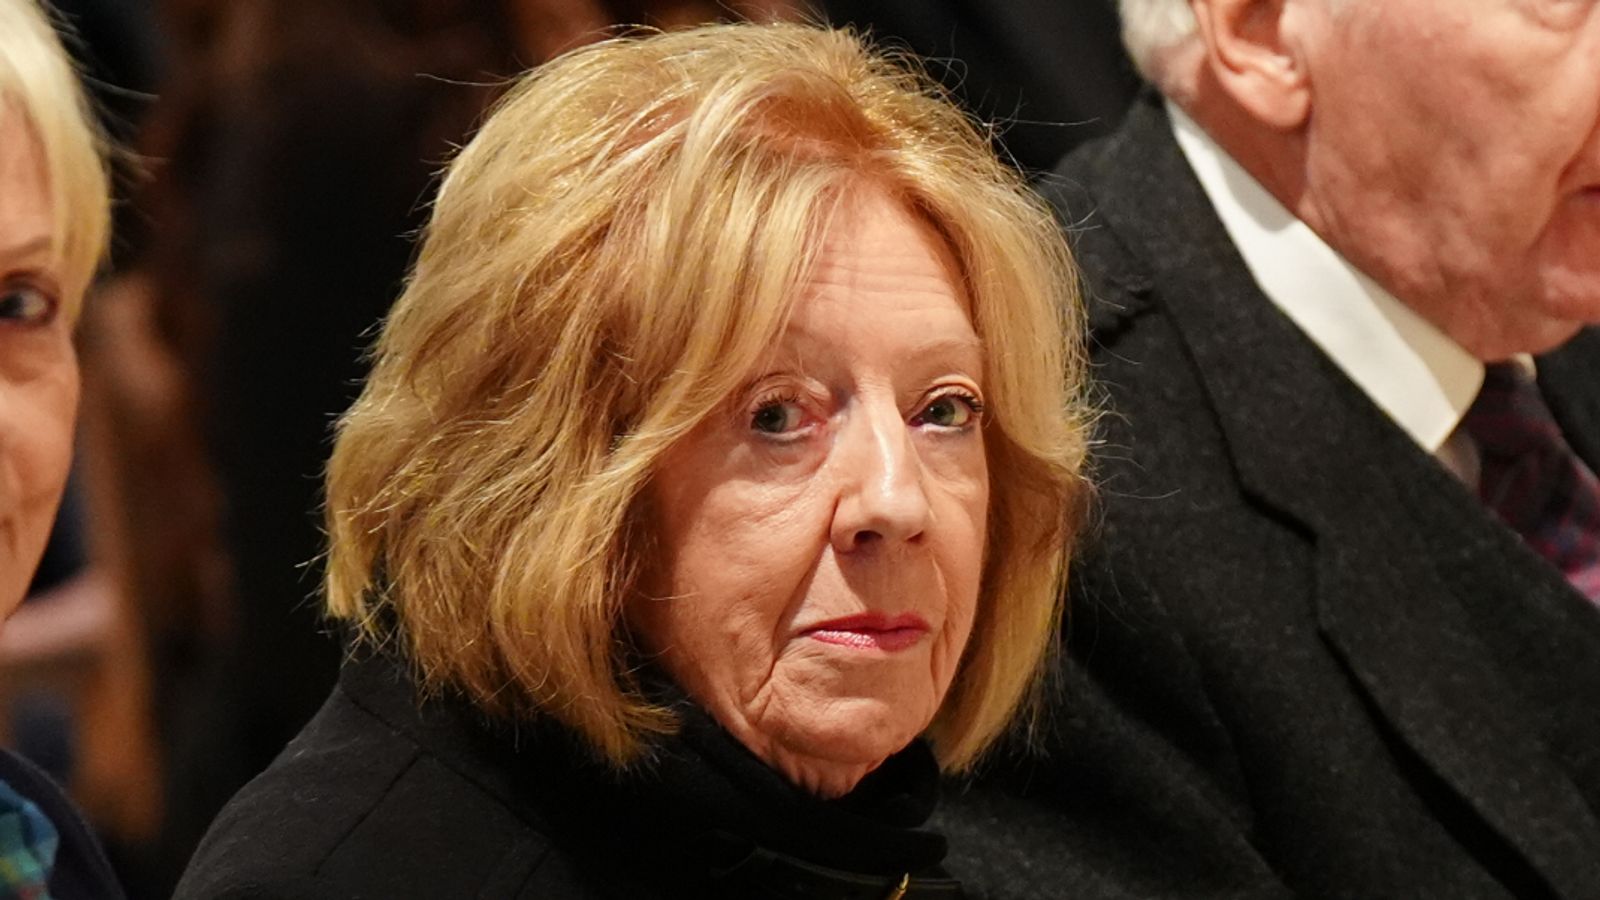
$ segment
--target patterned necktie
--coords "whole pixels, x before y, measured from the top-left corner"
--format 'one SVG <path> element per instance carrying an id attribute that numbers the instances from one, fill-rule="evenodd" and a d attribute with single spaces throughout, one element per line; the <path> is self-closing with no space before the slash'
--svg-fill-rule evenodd
<path id="1" fill-rule="evenodd" d="M 1513 364 L 1488 365 L 1484 385 L 1462 423 L 1479 447 L 1482 465 L 1479 489 L 1480 498 L 1543 557 L 1558 567 L 1579 592 L 1600 603 L 1600 480 L 1569 447 L 1533 379 Z"/>

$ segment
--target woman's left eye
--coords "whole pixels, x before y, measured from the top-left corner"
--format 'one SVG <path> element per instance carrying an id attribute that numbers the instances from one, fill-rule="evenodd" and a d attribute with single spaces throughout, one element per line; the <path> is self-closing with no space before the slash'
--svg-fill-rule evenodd
<path id="1" fill-rule="evenodd" d="M 969 394 L 961 393 L 951 393 L 934 397 L 913 419 L 913 424 L 924 424 L 947 429 L 961 429 L 970 426 L 983 412 L 983 404 L 979 399 Z"/>
<path id="2" fill-rule="evenodd" d="M 776 436 L 787 435 L 800 427 L 804 420 L 804 412 L 798 399 L 789 397 L 768 399 L 761 403 L 751 416 L 751 428 L 764 434 Z"/>
<path id="3" fill-rule="evenodd" d="M 57 306 L 56 300 L 40 289 L 26 285 L 0 288 L 0 322 L 17 322 L 25 326 L 38 326 L 47 324 L 53 319 Z"/>

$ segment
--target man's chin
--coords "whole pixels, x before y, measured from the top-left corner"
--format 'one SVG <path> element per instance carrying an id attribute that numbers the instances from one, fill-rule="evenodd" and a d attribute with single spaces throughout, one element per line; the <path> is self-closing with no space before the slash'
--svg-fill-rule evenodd
<path id="1" fill-rule="evenodd" d="M 1546 280 L 1546 290 L 1542 310 L 1551 321 L 1550 329 L 1553 333 L 1563 326 L 1568 329 L 1568 336 L 1585 327 L 1600 325 L 1600 258 L 1591 271 L 1564 273 Z"/>
<path id="2" fill-rule="evenodd" d="M 1464 346 L 1473 355 L 1487 363 L 1500 362 L 1523 354 L 1538 355 L 1555 349 L 1564 344 L 1580 331 L 1585 323 L 1541 316 L 1537 321 L 1520 321 L 1514 325 L 1504 325 L 1486 330 L 1477 340 Z"/>
<path id="3" fill-rule="evenodd" d="M 1540 240 L 1534 262 L 1536 266 L 1536 305 L 1542 314 L 1554 320 L 1570 324 L 1573 330 L 1588 325 L 1600 325 L 1600 190 L 1596 190 L 1594 199 L 1586 203 L 1582 214 L 1570 213 L 1557 216 Z"/>

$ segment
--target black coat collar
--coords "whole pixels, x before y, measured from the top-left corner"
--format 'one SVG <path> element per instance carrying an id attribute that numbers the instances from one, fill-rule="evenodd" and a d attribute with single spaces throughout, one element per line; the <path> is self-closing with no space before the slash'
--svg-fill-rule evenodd
<path id="1" fill-rule="evenodd" d="M 1114 354 L 1118 333 L 1147 313 L 1165 314 L 1179 335 L 1220 430 L 1242 495 L 1265 514 L 1293 522 L 1314 552 L 1317 617 L 1325 640 L 1387 728 L 1471 809 L 1564 895 L 1585 896 L 1600 882 L 1600 825 L 1583 798 L 1600 792 L 1600 761 L 1584 741 L 1600 701 L 1600 616 L 1386 417 L 1260 292 L 1182 155 L 1158 100 L 1148 95 L 1138 103 L 1118 136 L 1070 159 L 1047 186 L 1090 272 L 1093 339 Z M 1600 398 L 1594 393 L 1600 338 L 1592 329 L 1541 368 L 1551 382 L 1573 382 L 1550 393 L 1574 443 L 1592 462 L 1600 458 Z"/>
<path id="2" fill-rule="evenodd" d="M 939 770 L 930 750 L 921 740 L 890 759 L 845 798 L 825 803 L 803 794 L 753 756 L 697 708 L 680 697 L 673 699 L 683 725 L 677 735 L 657 742 L 648 762 L 621 774 L 604 765 L 564 729 L 549 721 L 491 722 L 460 697 L 441 696 L 419 703 L 404 665 L 379 654 L 346 665 L 340 687 L 356 703 L 515 810 L 583 866 L 592 865 L 596 880 L 625 894 L 633 884 L 662 896 L 799 897 L 875 900 L 892 895 L 904 878 L 908 900 L 954 900 L 961 888 L 938 868 L 947 850 L 943 835 L 921 828 L 937 803 Z"/>

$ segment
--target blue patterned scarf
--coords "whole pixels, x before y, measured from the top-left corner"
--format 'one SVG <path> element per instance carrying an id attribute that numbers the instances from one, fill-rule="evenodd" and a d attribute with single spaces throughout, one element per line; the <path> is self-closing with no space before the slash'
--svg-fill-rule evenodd
<path id="1" fill-rule="evenodd" d="M 4 782 L 0 780 L 0 895 L 25 900 L 50 900 L 48 882 L 59 844 L 58 831 L 35 804 L 17 792 Z"/>

